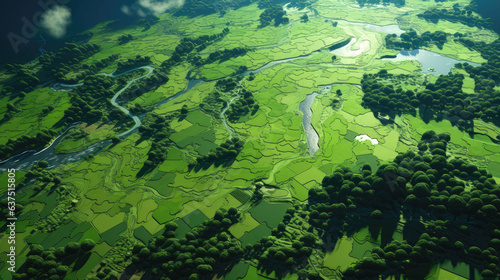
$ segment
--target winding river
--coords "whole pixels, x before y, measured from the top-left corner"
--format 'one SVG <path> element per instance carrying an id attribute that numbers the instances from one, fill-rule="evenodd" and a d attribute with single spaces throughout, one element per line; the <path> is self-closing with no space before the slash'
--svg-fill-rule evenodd
<path id="1" fill-rule="evenodd" d="M 58 154 L 55 152 L 55 148 L 63 139 L 70 130 L 81 123 L 75 123 L 71 125 L 47 147 L 40 151 L 30 150 L 0 162 L 0 171 L 4 171 L 9 168 L 14 168 L 18 170 L 28 169 L 36 162 L 43 160 L 47 161 L 49 164 L 49 168 L 53 168 L 60 165 L 78 161 L 82 158 L 97 151 L 110 144 L 111 144 L 111 140 L 102 141 L 95 144 L 80 152 L 68 154 Z"/>
<path id="2" fill-rule="evenodd" d="M 111 144 L 111 140 L 105 140 L 98 142 L 79 152 L 66 154 L 57 154 L 54 147 L 61 142 L 70 129 L 77 126 L 72 124 L 66 131 L 53 141 L 50 147 L 38 152 L 34 150 L 27 151 L 0 162 L 0 171 L 4 171 L 9 168 L 24 169 L 29 169 L 36 161 L 44 160 L 49 163 L 49 168 L 54 168 L 62 164 L 66 164 L 71 162 L 75 162 L 88 155 L 97 153 L 105 147 Z M 117 98 L 126 90 L 137 81 L 146 77 L 152 74 L 154 68 L 150 66 L 143 66 L 135 68 L 119 74 L 111 73 L 100 73 L 100 75 L 104 75 L 112 77 L 118 77 L 132 72 L 138 70 L 143 69 L 148 70 L 146 74 L 132 80 L 112 97 L 111 101 L 112 105 L 118 108 L 134 120 L 135 126 L 117 136 L 124 138 L 135 132 L 142 124 L 140 118 L 132 113 L 127 109 L 116 102 Z M 244 72 L 243 75 L 248 75 L 258 73 L 273 66 L 283 63 L 290 62 L 295 60 L 307 58 L 312 56 L 312 54 L 307 55 L 303 55 L 292 58 L 278 60 L 270 62 L 254 70 Z M 188 92 L 192 88 L 197 85 L 206 82 L 198 79 L 189 79 L 187 88 L 153 105 L 157 107 L 169 102 Z M 53 91 L 69 91 L 79 86 L 83 85 L 83 83 L 71 85 L 58 83 L 50 87 Z M 229 131 L 230 137 L 234 137 L 235 133 L 233 129 L 229 126 L 225 120 L 225 116 L 221 115 L 225 128 Z M 224 112 L 228 110 L 230 103 L 235 99 L 233 98 L 225 108 Z"/>
<path id="3" fill-rule="evenodd" d="M 236 133 L 235 132 L 233 128 L 228 124 L 225 115 L 226 111 L 227 111 L 234 100 L 235 100 L 236 96 L 233 96 L 227 104 L 225 108 L 221 111 L 220 116 L 224 126 L 228 132 L 229 133 L 229 137 L 230 139 L 234 137 Z"/>
<path id="4" fill-rule="evenodd" d="M 9 168 L 24 169 L 28 169 L 36 162 L 43 160 L 47 161 L 50 169 L 60 165 L 76 161 L 88 155 L 98 151 L 112 143 L 110 139 L 98 142 L 79 152 L 67 154 L 57 154 L 54 147 L 58 145 L 71 129 L 79 125 L 79 123 L 75 123 L 70 126 L 47 147 L 40 151 L 30 150 L 0 162 L 0 171 L 4 171 Z M 118 135 L 120 137 L 126 137 L 135 131 L 141 124 L 140 118 L 130 113 L 130 111 L 117 103 L 116 100 L 120 95 L 122 93 L 137 81 L 148 76 L 153 72 L 154 68 L 150 66 L 143 66 L 118 74 L 113 74 L 101 73 L 99 74 L 114 77 L 118 77 L 140 69 L 145 69 L 149 72 L 128 82 L 126 86 L 116 93 L 111 100 L 112 105 L 118 108 L 134 120 L 135 124 L 132 128 Z M 66 91 L 82 85 L 84 83 L 72 85 L 58 84 L 50 88 L 54 90 Z"/>
<path id="5" fill-rule="evenodd" d="M 0 171 L 10 168 L 25 169 L 29 168 L 32 164 L 40 160 L 45 160 L 49 162 L 50 168 L 79 160 L 85 156 L 99 152 L 103 148 L 111 144 L 111 140 L 106 140 L 96 143 L 84 150 L 76 153 L 58 155 L 53 148 L 60 142 L 71 128 L 75 127 L 74 123 L 48 147 L 39 152 L 33 151 L 26 151 L 20 154 L 0 162 Z M 321 87 L 321 93 L 315 92 L 307 96 L 299 105 L 299 109 L 303 114 L 303 125 L 309 149 L 309 154 L 314 155 L 319 148 L 319 136 L 317 132 L 311 124 L 312 114 L 311 107 L 317 95 L 326 93 L 330 91 L 332 86 L 343 84 L 339 83 Z M 115 93 L 111 100 L 112 105 L 116 107 L 133 119 L 135 123 L 133 127 L 117 136 L 122 137 L 126 137 L 135 132 L 142 125 L 141 120 L 138 116 L 134 115 L 126 108 L 120 105 L 116 102 L 117 98 L 135 82 L 151 75 L 154 69 L 152 66 L 143 66 L 119 74 L 111 73 L 112 74 L 103 73 L 99 74 L 114 77 L 118 77 L 140 69 L 146 69 L 147 73 L 128 82 L 126 86 L 119 91 Z M 245 71 L 243 75 L 255 74 L 274 66 L 281 64 L 311 57 L 313 53 L 329 48 L 327 47 L 312 52 L 307 55 L 302 55 L 295 57 L 272 61 L 254 70 Z M 396 25 L 392 25 L 382 26 L 364 23 L 350 22 L 343 20 L 337 22 L 364 26 L 364 27 L 375 31 L 400 35 L 404 32 Z M 402 53 L 393 58 L 382 58 L 396 61 L 406 59 L 414 59 L 418 60 L 423 64 L 423 68 L 428 66 L 422 62 L 426 59 L 431 56 L 428 51 L 419 50 L 415 55 Z M 186 89 L 153 105 L 157 107 L 169 102 L 186 93 L 197 84 L 203 83 L 206 81 L 194 79 L 189 79 Z M 59 84 L 52 85 L 51 89 L 55 91 L 69 91 L 84 84 L 80 83 L 75 85 Z M 228 125 L 224 115 L 234 98 L 233 97 L 228 103 L 221 114 L 221 118 L 226 129 L 232 138 L 236 132 Z M 428 67 L 435 69 L 434 74 L 442 73 L 440 67 Z M 344 46 L 349 43 L 354 43 L 352 39 L 348 39 L 343 45 Z M 443 59 L 453 59 L 439 55 Z M 468 63 L 472 65 L 480 65 L 472 63 Z M 456 59 L 451 67 L 457 62 Z M 325 91 L 328 87 L 329 91 Z"/>
<path id="6" fill-rule="evenodd" d="M 111 100 L 112 105 L 118 108 L 134 120 L 135 124 L 131 129 L 118 135 L 118 137 L 126 137 L 132 133 L 142 125 L 141 121 L 139 117 L 133 114 L 126 108 L 118 104 L 116 100 L 121 94 L 137 81 L 142 79 L 151 75 L 154 69 L 153 67 L 149 66 L 143 66 L 115 75 L 114 73 L 108 74 L 103 73 L 103 75 L 114 77 L 118 77 L 140 69 L 146 69 L 147 73 L 143 75 L 128 82 L 126 86 L 124 87 L 113 96 Z"/>

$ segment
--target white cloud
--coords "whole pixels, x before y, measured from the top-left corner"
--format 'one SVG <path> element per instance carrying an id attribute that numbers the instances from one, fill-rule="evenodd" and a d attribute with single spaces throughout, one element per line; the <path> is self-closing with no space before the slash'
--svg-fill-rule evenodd
<path id="1" fill-rule="evenodd" d="M 139 0 L 139 5 L 156 15 L 162 14 L 169 9 L 182 7 L 183 3 L 184 5 L 184 0 L 169 0 L 165 1 L 157 0 Z"/>
<path id="2" fill-rule="evenodd" d="M 128 15 L 132 15 L 132 12 L 131 12 L 129 7 L 124 5 L 124 6 L 121 7 L 121 11 L 125 14 Z"/>
<path id="3" fill-rule="evenodd" d="M 181 8 L 184 4 L 185 0 L 139 0 L 136 4 L 132 6 L 122 6 L 121 11 L 128 15 L 129 15 L 133 12 L 130 10 L 135 10 L 138 16 L 144 17 L 148 14 L 160 15 L 164 13 L 168 10 L 175 8 Z"/>
<path id="4" fill-rule="evenodd" d="M 71 21 L 71 11 L 68 7 L 64 6 L 55 6 L 44 13 L 41 17 L 41 26 L 45 28 L 51 36 L 57 38 L 61 38 L 66 34 L 66 30 Z"/>

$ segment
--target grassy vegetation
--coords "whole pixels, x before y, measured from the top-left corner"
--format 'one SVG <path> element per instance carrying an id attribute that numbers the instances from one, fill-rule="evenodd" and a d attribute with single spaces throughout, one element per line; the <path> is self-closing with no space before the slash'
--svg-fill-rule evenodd
<path id="1" fill-rule="evenodd" d="M 158 86 L 130 89 L 140 92 L 122 100 L 128 108 L 137 108 L 136 114 L 145 113 L 141 130 L 117 142 L 91 157 L 47 171 L 38 170 L 25 177 L 34 179 L 19 191 L 19 201 L 18 244 L 20 265 L 30 257 L 30 244 L 42 244 L 44 251 L 91 239 L 97 245 L 68 264 L 67 279 L 83 279 L 88 276 L 107 279 L 122 272 L 134 262 L 148 271 L 148 264 L 125 256 L 127 252 L 153 260 L 143 249 L 168 247 L 150 245 L 163 239 L 189 246 L 193 235 L 204 236 L 201 229 L 220 217 L 218 210 L 236 208 L 242 216 L 223 227 L 224 233 L 217 232 L 213 237 L 227 239 L 221 253 L 233 247 L 231 262 L 220 255 L 220 265 L 213 264 L 213 273 L 206 267 L 184 270 L 172 263 L 165 262 L 172 270 L 163 273 L 191 279 L 186 271 L 226 274 L 226 279 L 300 279 L 320 277 L 331 279 L 359 263 L 381 245 L 381 236 L 372 239 L 368 227 L 338 237 L 325 254 L 320 253 L 325 242 L 314 227 L 323 228 L 323 221 L 308 218 L 312 209 L 304 210 L 318 186 L 340 166 L 361 174 L 369 168 L 375 173 L 380 166 L 393 161 L 398 153 L 416 149 L 423 133 L 431 129 L 439 133 L 449 133 L 451 138 L 446 151 L 452 157 L 467 157 L 472 164 L 490 171 L 493 180 L 500 180 L 500 150 L 495 140 L 500 131 L 491 121 L 475 119 L 473 125 L 475 135 L 466 134 L 447 120 L 436 119 L 425 122 L 422 117 L 404 112 L 388 119 L 361 105 L 368 95 L 360 89 L 365 74 L 376 74 L 382 69 L 395 76 L 406 75 L 404 80 L 396 81 L 403 91 L 425 91 L 426 85 L 440 84 L 444 78 L 422 76 L 418 62 L 407 61 L 388 63 L 377 59 L 384 54 L 395 54 L 383 39 L 388 35 L 346 21 L 384 25 L 397 24 L 405 30 L 413 29 L 418 33 L 441 31 L 450 34 L 440 49 L 431 44 L 425 48 L 457 59 L 485 63 L 486 44 L 468 47 L 452 36 L 459 31 L 469 40 L 492 43 L 498 36 L 490 31 L 442 20 L 434 24 L 416 15 L 438 5 L 433 1 L 407 1 L 404 7 L 369 5 L 361 9 L 356 0 L 330 1 L 320 0 L 302 9 L 287 7 L 286 21 L 274 18 L 268 26 L 263 6 L 256 3 L 221 13 L 207 13 L 198 17 L 163 14 L 156 20 L 116 30 L 105 22 L 91 29 L 93 35 L 89 43 L 99 45 L 99 50 L 84 56 L 63 78 L 83 80 L 84 71 L 76 71 L 79 66 L 102 64 L 98 71 L 111 72 L 145 64 L 168 71 Z M 4 86 L 15 74 L 2 75 L 0 145 L 24 135 L 34 136 L 46 129 L 62 130 L 65 112 L 73 112 L 72 117 L 78 117 L 78 108 L 86 106 L 70 100 L 74 93 L 38 87 L 23 93 L 6 91 Z M 73 153 L 115 135 L 116 124 L 101 118 L 108 115 L 103 105 L 118 86 L 109 84 L 108 92 L 89 87 L 74 91 L 103 114 L 91 114 L 95 121 L 87 121 L 71 131 L 56 149 L 58 153 Z M 320 136 L 318 153 L 309 157 L 299 104 L 312 92 L 320 92 L 312 106 L 312 124 Z M 230 96 L 212 79 L 227 78 L 240 80 L 245 90 L 227 113 L 234 136 L 223 125 L 219 114 Z M 459 89 L 472 100 L 478 97 L 474 72 L 466 69 L 453 69 L 464 77 Z M 328 47 L 352 37 L 357 39 L 346 52 L 355 56 L 339 56 L 334 61 Z M 428 273 L 432 279 L 448 279 L 462 273 L 445 265 L 439 265 Z M 207 80 L 194 86 L 183 95 L 158 107 L 154 104 L 185 89 L 190 76 Z M 255 70 L 272 61 L 307 55 L 312 55 L 274 65 L 250 76 L 236 77 L 244 69 Z M 439 2 L 439 8 L 452 9 L 454 4 L 467 5 L 467 0 Z M 354 137 L 365 134 L 379 143 L 358 142 Z M 394 99 L 396 109 L 410 106 L 408 101 Z M 112 82 L 123 83 L 141 74 L 133 73 Z M 89 99 L 83 89 L 100 93 Z M 0 270 L 5 271 L 5 256 L 1 255 Z M 291 273 L 284 277 L 280 273 L 292 266 Z M 178 228 L 172 234 L 170 221 L 174 221 Z M 192 42 L 194 47 L 181 52 L 188 42 Z M 247 256 L 239 250 L 250 244 Z M 308 232 L 321 242 L 310 242 Z M 407 237 L 400 230 L 397 241 Z M 35 74 L 42 65 L 37 64 L 33 68 Z M 338 226 L 348 229 L 350 222 Z M 120 56 L 115 62 L 105 59 Z M 5 272 L 0 278 L 11 279 Z M 304 14 L 308 15 L 308 21 L 301 20 Z M 28 72 L 19 75 L 29 79 Z M 203 259 L 205 265 L 213 261 Z M 331 90 L 322 92 L 327 85 Z"/>

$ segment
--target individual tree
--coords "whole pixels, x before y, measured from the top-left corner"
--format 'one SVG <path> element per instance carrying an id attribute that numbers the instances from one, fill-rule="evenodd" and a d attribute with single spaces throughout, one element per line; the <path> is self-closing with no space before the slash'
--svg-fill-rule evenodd
<path id="1" fill-rule="evenodd" d="M 92 250 L 95 246 L 96 245 L 94 241 L 90 239 L 86 239 L 81 243 L 80 248 L 85 252 Z"/>
<path id="2" fill-rule="evenodd" d="M 465 203 L 464 199 L 457 195 L 452 195 L 448 200 L 448 204 L 447 208 L 456 215 L 455 216 L 455 217 L 463 212 L 466 206 L 466 201 Z"/>
<path id="3" fill-rule="evenodd" d="M 494 206 L 490 204 L 489 204 L 481 207 L 480 211 L 487 217 L 492 217 L 497 214 L 497 208 Z"/>
<path id="4" fill-rule="evenodd" d="M 75 242 L 72 242 L 68 244 L 64 247 L 64 250 L 66 255 L 72 255 L 77 254 L 80 248 L 80 244 L 79 244 Z"/>
<path id="5" fill-rule="evenodd" d="M 309 21 L 309 18 L 306 12 L 300 19 L 301 19 L 301 22 L 305 23 Z"/>

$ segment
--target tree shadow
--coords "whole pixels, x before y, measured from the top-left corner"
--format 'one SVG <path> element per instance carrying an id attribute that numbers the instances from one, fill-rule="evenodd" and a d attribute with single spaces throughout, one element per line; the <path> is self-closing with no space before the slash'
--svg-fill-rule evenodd
<path id="1" fill-rule="evenodd" d="M 61 259 L 61 263 L 64 265 L 69 266 L 73 263 L 78 259 L 78 255 L 77 254 L 73 254 L 75 255 L 65 256 L 65 257 Z"/>
<path id="2" fill-rule="evenodd" d="M 140 178 L 153 171 L 155 168 L 154 166 L 150 166 L 146 164 L 144 164 L 141 169 L 140 169 L 136 175 L 136 178 Z"/>
<path id="3" fill-rule="evenodd" d="M 130 266 L 126 267 L 119 279 L 120 280 L 127 280 L 131 279 L 134 275 L 138 268 L 136 265 L 132 264 Z"/>
<path id="4" fill-rule="evenodd" d="M 75 263 L 73 269 L 75 271 L 76 271 L 82 268 L 88 260 L 90 258 L 91 254 L 92 253 L 88 252 L 83 255 L 79 257 L 78 258 Z"/>

